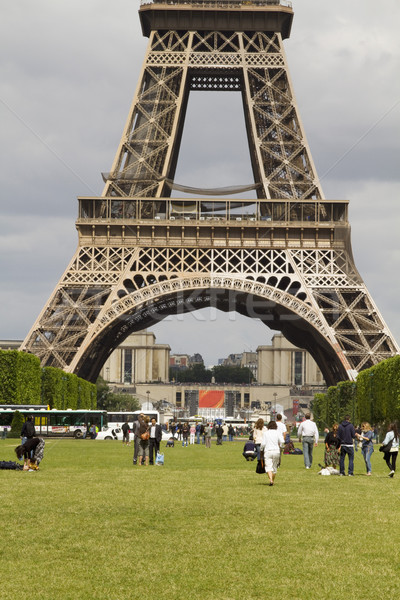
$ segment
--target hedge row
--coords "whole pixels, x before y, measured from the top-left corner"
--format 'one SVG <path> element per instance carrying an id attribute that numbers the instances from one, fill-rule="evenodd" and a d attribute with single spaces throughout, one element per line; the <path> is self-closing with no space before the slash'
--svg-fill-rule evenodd
<path id="1" fill-rule="evenodd" d="M 356 382 L 345 381 L 329 388 L 326 394 L 316 394 L 313 401 L 312 406 L 315 420 L 319 428 L 331 427 L 334 422 L 340 422 L 346 414 L 350 415 L 352 423 L 360 423 L 366 421 L 374 425 L 390 421 L 400 421 L 400 356 L 395 356 L 359 373 Z"/>
<path id="2" fill-rule="evenodd" d="M 68 408 L 75 409 L 95 409 L 97 405 L 97 391 L 95 385 L 73 374 L 67 373 L 58 368 L 48 367 L 41 368 L 39 359 L 34 355 L 14 350 L 0 351 L 0 404 L 47 404 L 51 408 L 64 409 Z"/>

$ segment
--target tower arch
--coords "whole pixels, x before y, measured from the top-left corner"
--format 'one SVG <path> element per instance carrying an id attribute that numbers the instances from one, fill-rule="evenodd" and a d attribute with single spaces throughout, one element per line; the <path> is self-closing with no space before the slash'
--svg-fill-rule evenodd
<path id="1" fill-rule="evenodd" d="M 227 313 L 234 310 L 245 316 L 258 319 L 265 325 L 272 329 L 281 331 L 290 341 L 308 350 L 318 363 L 328 384 L 334 383 L 338 377 L 345 379 L 350 366 L 344 355 L 335 346 L 335 338 L 321 319 L 317 310 L 308 303 L 284 290 L 246 278 L 240 278 L 229 275 L 218 277 L 191 275 L 157 283 L 147 286 L 125 295 L 122 299 L 111 301 L 109 308 L 105 308 L 103 315 L 90 330 L 84 343 L 85 351 L 71 367 L 82 377 L 95 380 L 106 359 L 117 346 L 132 333 L 153 325 L 170 315 L 181 314 L 212 306 Z"/>

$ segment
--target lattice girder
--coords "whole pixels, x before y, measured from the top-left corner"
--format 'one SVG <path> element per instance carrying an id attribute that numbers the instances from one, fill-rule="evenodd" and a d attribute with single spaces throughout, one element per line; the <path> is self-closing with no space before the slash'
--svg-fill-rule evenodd
<path id="1" fill-rule="evenodd" d="M 108 175 L 104 194 L 158 197 L 170 193 L 161 183 L 164 177 L 173 181 L 189 91 L 194 89 L 242 91 L 246 121 L 250 124 L 257 149 L 250 144 L 250 150 L 256 183 L 261 182 L 260 197 L 271 198 L 275 197 L 322 198 L 308 146 L 297 115 L 280 33 L 255 32 L 252 37 L 244 32 L 225 31 L 163 32 L 156 31 L 151 33 L 142 77 L 123 138 L 123 142 L 117 154 L 112 171 Z M 148 185 L 150 179 L 160 185 Z M 229 73 L 233 67 L 235 74 Z"/>
<path id="2" fill-rule="evenodd" d="M 299 336 L 295 319 L 307 322 L 315 332 L 314 336 L 328 340 L 332 351 L 339 344 L 341 349 L 334 352 L 340 358 L 342 376 L 393 354 L 393 346 L 383 324 L 369 302 L 365 287 L 357 281 L 357 287 L 350 271 L 350 278 L 345 268 L 349 261 L 341 261 L 335 267 L 336 251 L 301 251 L 252 249 L 171 247 L 134 248 L 91 247 L 79 249 L 70 269 L 66 273 L 59 292 L 43 315 L 39 325 L 40 337 L 33 333 L 31 349 L 46 363 L 76 370 L 83 368 L 88 350 L 111 329 L 116 332 L 119 326 L 125 331 L 128 322 L 135 323 L 135 313 L 148 302 L 158 306 L 164 297 L 206 290 L 218 300 L 215 290 L 222 290 L 226 293 L 244 294 L 248 299 L 236 307 L 241 312 L 260 319 L 274 328 L 284 327 L 286 336 Z M 337 279 L 341 275 L 341 291 L 335 286 L 335 290 L 314 288 L 320 276 Z M 258 313 L 251 315 L 254 297 L 267 302 Z M 94 281 L 103 286 L 89 296 L 90 285 Z M 183 303 L 181 309 L 193 310 L 192 305 Z M 275 317 L 282 308 L 285 319 Z M 235 302 L 231 298 L 229 310 L 235 309 Z M 154 312 L 153 321 L 164 317 Z M 51 354 L 53 347 L 57 347 L 57 356 Z M 376 352 L 385 343 L 387 348 Z M 80 341 L 74 349 L 72 343 Z M 329 372 L 324 375 L 329 382 Z M 88 285 L 81 285 L 85 279 Z"/>

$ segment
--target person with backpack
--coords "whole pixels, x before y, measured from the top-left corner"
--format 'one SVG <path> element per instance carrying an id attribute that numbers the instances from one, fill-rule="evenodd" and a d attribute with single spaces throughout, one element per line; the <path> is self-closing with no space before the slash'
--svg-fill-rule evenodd
<path id="1" fill-rule="evenodd" d="M 22 446 L 27 440 L 34 438 L 36 434 L 35 427 L 33 421 L 33 416 L 29 415 L 23 425 L 20 436 L 22 438 L 21 443 Z"/>

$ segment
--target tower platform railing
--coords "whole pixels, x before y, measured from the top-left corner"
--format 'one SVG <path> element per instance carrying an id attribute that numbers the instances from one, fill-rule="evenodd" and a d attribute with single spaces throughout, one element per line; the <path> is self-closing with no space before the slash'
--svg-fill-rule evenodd
<path id="1" fill-rule="evenodd" d="M 282 6 L 292 8 L 292 2 L 289 0 L 141 0 L 140 4 L 142 6 L 154 4 L 190 6 L 209 8 L 224 8 L 237 9 L 242 7 L 259 6 Z"/>

